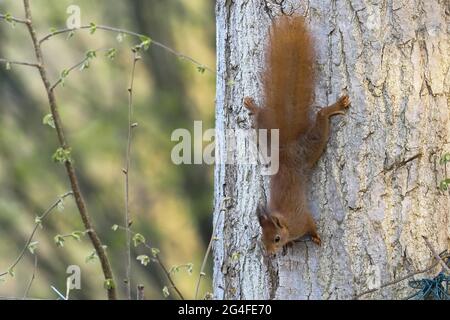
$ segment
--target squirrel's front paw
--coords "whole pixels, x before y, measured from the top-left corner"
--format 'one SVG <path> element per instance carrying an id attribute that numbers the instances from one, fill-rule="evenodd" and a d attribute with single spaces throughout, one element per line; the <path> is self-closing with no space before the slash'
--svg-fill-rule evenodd
<path id="1" fill-rule="evenodd" d="M 320 237 L 317 235 L 313 236 L 311 236 L 311 238 L 312 242 L 313 242 L 319 246 L 321 246 L 322 242 Z"/>
<path id="2" fill-rule="evenodd" d="M 244 106 L 249 110 L 251 114 L 256 114 L 258 109 L 258 108 L 253 98 L 249 97 L 245 97 L 243 101 L 244 102 Z"/>
<path id="3" fill-rule="evenodd" d="M 338 103 L 341 109 L 344 110 L 348 108 L 349 108 L 350 104 L 350 99 L 348 95 L 344 95 L 346 96 L 342 96 L 339 100 Z"/>

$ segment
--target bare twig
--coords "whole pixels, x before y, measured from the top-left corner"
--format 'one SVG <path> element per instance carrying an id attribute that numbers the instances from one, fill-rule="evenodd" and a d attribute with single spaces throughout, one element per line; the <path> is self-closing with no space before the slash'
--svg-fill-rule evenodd
<path id="1" fill-rule="evenodd" d="M 128 89 L 128 130 L 125 167 L 123 171 L 125 176 L 125 210 L 126 244 L 127 248 L 126 279 L 125 279 L 127 295 L 129 300 L 131 300 L 131 237 L 132 239 L 131 230 L 132 220 L 130 212 L 129 185 L 129 177 L 131 158 L 132 133 L 133 129 L 132 117 L 133 111 L 133 96 L 134 84 L 136 65 L 140 58 L 139 53 L 135 50 L 133 50 L 133 62 L 132 66 L 131 75 L 130 85 Z"/>
<path id="2" fill-rule="evenodd" d="M 172 278 L 170 273 L 165 266 L 160 257 L 159 254 L 156 254 L 155 257 L 158 263 L 162 269 L 166 276 L 172 287 L 177 293 L 182 300 L 185 300 L 184 297 L 175 284 Z"/>
<path id="3" fill-rule="evenodd" d="M 0 14 L 0 19 L 3 19 L 9 21 L 7 22 L 11 21 L 22 24 L 26 24 L 27 22 L 27 21 L 22 19 L 10 16 L 4 15 L 5 14 Z"/>
<path id="4" fill-rule="evenodd" d="M 117 299 L 116 292 L 111 266 L 105 250 L 96 232 L 93 227 L 90 216 L 87 210 L 86 203 L 81 192 L 74 166 L 71 161 L 66 160 L 64 164 L 69 178 L 79 212 L 84 225 L 89 235 L 92 244 L 99 258 L 105 280 L 105 285 L 109 299 Z M 65 150 L 69 150 L 69 145 L 66 140 L 64 133 L 63 125 L 59 113 L 54 92 L 48 79 L 47 71 L 44 65 L 44 60 L 43 56 L 36 32 L 32 23 L 32 17 L 29 0 L 23 0 L 26 18 L 26 24 L 31 38 L 38 64 L 41 78 L 46 90 L 49 104 L 55 125 L 56 130 L 61 148 Z"/>
<path id="5" fill-rule="evenodd" d="M 1 277 L 8 274 L 10 270 L 13 270 L 21 260 L 24 256 L 28 248 L 37 232 L 37 231 L 41 224 L 52 211 L 57 207 L 59 203 L 65 199 L 67 197 L 73 195 L 73 192 L 68 192 L 63 195 L 57 200 L 40 216 L 39 216 L 31 233 L 27 240 L 25 245 L 19 255 L 8 269 L 8 271 L 1 273 L 0 272 L 0 277 Z"/>
<path id="6" fill-rule="evenodd" d="M 145 300 L 145 296 L 144 287 L 143 285 L 138 285 L 137 288 L 137 300 Z"/>
<path id="7" fill-rule="evenodd" d="M 212 248 L 212 245 L 215 238 L 216 227 L 219 220 L 219 218 L 222 213 L 222 212 L 226 211 L 226 207 L 225 202 L 229 200 L 231 198 L 224 198 L 222 202 L 221 208 L 217 216 L 216 221 L 213 225 L 214 225 L 210 240 L 203 260 L 199 274 L 199 275 L 196 286 L 195 293 L 195 298 L 193 299 L 197 300 L 198 296 L 199 289 L 202 277 L 206 276 L 205 275 L 204 269 L 205 269 L 208 257 Z"/>
<path id="8" fill-rule="evenodd" d="M 0 62 L 3 63 L 14 65 L 19 65 L 33 67 L 35 68 L 39 68 L 39 65 L 34 63 L 18 61 L 11 60 L 0 58 Z"/>
<path id="9" fill-rule="evenodd" d="M 154 258 L 154 261 L 157 262 L 163 271 L 171 286 L 182 300 L 185 300 L 184 297 L 180 291 L 175 284 L 174 280 L 172 278 L 170 271 L 168 270 L 157 252 L 155 255 L 152 249 L 154 248 L 149 244 L 150 243 L 145 242 L 141 244 L 148 249 L 149 249 L 151 253 Z M 116 226 L 120 229 L 126 231 L 127 228 L 126 228 L 122 226 Z M 130 231 L 131 235 L 136 235 L 137 233 L 131 230 Z"/>
<path id="10" fill-rule="evenodd" d="M 10 301 L 23 300 L 23 297 L 14 297 L 0 296 L 0 300 Z M 27 300 L 35 301 L 52 301 L 53 299 L 35 298 L 27 298 Z"/>
<path id="11" fill-rule="evenodd" d="M 416 271 L 411 272 L 404 276 L 389 282 L 387 282 L 383 284 L 378 288 L 372 289 L 356 295 L 355 294 L 354 299 L 359 299 L 361 296 L 375 292 L 383 288 L 396 284 L 400 282 L 408 279 L 416 275 L 428 272 L 429 271 L 436 267 L 439 263 L 439 261 L 436 261 L 428 267 L 424 269 Z"/>
<path id="12" fill-rule="evenodd" d="M 434 258 L 441 264 L 443 270 L 444 270 L 448 273 L 446 274 L 450 274 L 450 269 L 444 261 L 436 251 L 433 247 L 426 236 L 422 236 L 427 246 L 433 254 Z"/>
<path id="13" fill-rule="evenodd" d="M 25 291 L 23 299 L 27 299 L 28 294 L 34 281 L 37 268 L 37 261 L 38 263 L 37 255 L 38 254 L 34 253 L 34 265 L 31 279 L 30 280 Z"/>
<path id="14" fill-rule="evenodd" d="M 197 66 L 214 74 L 217 73 L 212 69 L 204 65 L 190 56 L 186 55 L 175 50 L 162 43 L 159 42 L 152 39 L 151 42 L 152 44 L 165 50 L 181 59 L 187 60 Z M 101 25 L 97 25 L 95 29 L 102 30 L 121 34 L 125 34 L 140 38 L 148 36 L 123 29 L 113 27 Z M 72 32 L 82 29 L 90 29 L 92 25 L 84 25 L 77 29 L 69 28 L 57 30 L 45 36 L 39 40 L 39 44 L 41 44 L 54 36 L 61 34 Z"/>

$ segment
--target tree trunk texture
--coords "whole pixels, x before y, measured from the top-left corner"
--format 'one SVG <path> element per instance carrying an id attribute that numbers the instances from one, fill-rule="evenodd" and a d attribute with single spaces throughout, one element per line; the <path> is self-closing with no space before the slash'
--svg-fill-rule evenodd
<path id="1" fill-rule="evenodd" d="M 450 81 L 449 36 L 449 2 L 445 0 L 316 0 L 304 1 L 248 0 L 218 0 L 216 6 L 218 67 L 216 113 L 216 137 L 219 154 L 224 155 L 230 144 L 223 131 L 228 128 L 249 128 L 254 125 L 242 103 L 244 96 L 261 97 L 260 73 L 262 68 L 264 49 L 271 20 L 280 15 L 294 12 L 306 16 L 316 43 L 318 79 L 315 92 L 315 105 L 324 106 L 334 102 L 342 93 L 348 92 L 353 104 L 346 116 L 332 119 L 332 133 L 325 153 L 315 169 L 310 184 L 309 205 L 313 212 L 322 240 L 322 248 L 310 242 L 301 242 L 275 257 L 264 257 L 260 243 L 260 229 L 255 213 L 258 203 L 266 203 L 268 194 L 268 177 L 261 176 L 256 166 L 215 164 L 215 192 L 214 295 L 216 299 L 349 299 L 367 290 L 376 278 L 383 283 L 397 279 L 414 270 L 423 269 L 432 264 L 432 254 L 421 236 L 427 236 L 438 253 L 449 248 L 449 194 L 438 189 L 441 180 L 445 178 L 445 168 L 440 163 L 440 156 L 449 149 L 449 85 Z M 412 293 L 407 280 L 361 297 L 365 299 L 402 299 Z M 438 266 L 430 272 L 416 277 L 433 276 L 439 271 Z M 247 148 L 245 141 L 237 141 L 237 150 Z"/>

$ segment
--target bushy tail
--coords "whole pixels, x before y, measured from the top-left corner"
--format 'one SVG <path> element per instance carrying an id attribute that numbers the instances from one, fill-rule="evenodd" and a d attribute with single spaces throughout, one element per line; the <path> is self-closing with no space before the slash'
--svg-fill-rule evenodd
<path id="1" fill-rule="evenodd" d="M 270 31 L 269 42 L 266 51 L 266 62 L 263 76 L 264 94 L 264 107 L 259 118 L 259 128 L 274 129 L 280 129 L 280 144 L 294 140 L 309 128 L 309 111 L 311 106 L 315 81 L 314 66 L 314 55 L 313 40 L 305 25 L 304 18 L 299 16 L 283 16 L 274 22 Z"/>

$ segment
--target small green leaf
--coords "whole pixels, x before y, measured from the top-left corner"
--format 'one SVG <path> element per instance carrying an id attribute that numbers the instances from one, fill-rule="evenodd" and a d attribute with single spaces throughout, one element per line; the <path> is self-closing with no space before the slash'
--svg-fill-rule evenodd
<path id="1" fill-rule="evenodd" d="M 53 161 L 59 163 L 65 163 L 67 162 L 71 163 L 72 162 L 71 153 L 71 149 L 58 148 L 52 157 Z"/>
<path id="2" fill-rule="evenodd" d="M 97 57 L 96 52 L 95 50 L 90 50 L 86 53 L 86 57 L 89 59 L 92 59 Z"/>
<path id="3" fill-rule="evenodd" d="M 450 153 L 446 153 L 441 157 L 440 162 L 441 166 L 442 165 L 447 163 L 450 162 Z"/>
<path id="4" fill-rule="evenodd" d="M 166 298 L 170 296 L 170 294 L 169 290 L 167 286 L 164 286 L 164 288 L 162 290 L 164 298 Z"/>
<path id="5" fill-rule="evenodd" d="M 11 70 L 11 63 L 10 62 L 6 62 L 5 67 L 7 71 Z"/>
<path id="6" fill-rule="evenodd" d="M 106 279 L 104 282 L 104 287 L 107 291 L 108 290 L 115 288 L 115 284 L 113 280 L 114 279 Z"/>
<path id="7" fill-rule="evenodd" d="M 90 66 L 90 60 L 85 60 L 81 66 L 80 69 L 80 71 L 82 71 L 89 68 Z"/>
<path id="8" fill-rule="evenodd" d="M 69 70 L 65 69 L 61 72 L 61 78 L 66 78 L 69 74 Z"/>
<path id="9" fill-rule="evenodd" d="M 126 36 L 127 35 L 123 33 L 119 33 L 116 38 L 116 39 L 119 43 L 123 42 L 123 41 Z"/>
<path id="10" fill-rule="evenodd" d="M 150 258 L 146 255 L 139 255 L 137 258 L 137 260 L 141 262 L 142 265 L 147 266 L 150 261 Z"/>
<path id="11" fill-rule="evenodd" d="M 53 34 L 54 33 L 58 30 L 54 27 L 51 27 L 49 30 L 49 32 Z"/>
<path id="12" fill-rule="evenodd" d="M 440 182 L 439 190 L 440 189 L 442 191 L 447 191 L 448 189 L 448 184 L 446 180 L 444 180 Z"/>
<path id="13" fill-rule="evenodd" d="M 38 241 L 33 241 L 35 242 L 31 242 L 28 246 L 28 250 L 29 250 L 31 254 L 34 254 L 36 249 L 38 245 Z"/>
<path id="14" fill-rule="evenodd" d="M 90 25 L 90 33 L 91 35 L 95 33 L 97 29 L 97 25 L 95 23 L 91 22 Z"/>
<path id="15" fill-rule="evenodd" d="M 60 76 L 62 86 L 65 86 L 65 80 L 69 74 L 69 70 L 65 69 L 61 72 L 61 78 Z"/>
<path id="16" fill-rule="evenodd" d="M 151 248 L 151 252 L 153 257 L 156 258 L 160 252 L 161 251 L 157 248 Z"/>
<path id="17" fill-rule="evenodd" d="M 8 268 L 8 272 L 7 270 L 9 276 L 13 278 L 15 277 L 15 272 L 11 267 L 9 270 Z"/>
<path id="18" fill-rule="evenodd" d="M 13 17 L 10 13 L 6 13 L 5 16 L 5 18 L 6 22 L 10 24 L 12 28 L 13 27 L 14 29 L 15 25 L 15 20 L 14 22 Z"/>
<path id="19" fill-rule="evenodd" d="M 144 236 L 138 233 L 136 233 L 133 237 L 132 239 L 134 244 L 134 247 L 136 247 L 141 244 L 145 243 L 145 239 Z"/>
<path id="20" fill-rule="evenodd" d="M 119 227 L 116 223 L 115 225 L 112 226 L 112 230 L 115 231 L 117 231 Z"/>
<path id="21" fill-rule="evenodd" d="M 92 262 L 97 259 L 98 256 L 97 255 L 95 251 L 95 250 L 91 252 L 85 259 L 85 263 L 89 263 Z"/>
<path id="22" fill-rule="evenodd" d="M 140 41 L 143 42 L 150 41 L 150 38 L 144 35 L 140 35 L 142 36 L 139 36 Z"/>
<path id="23" fill-rule="evenodd" d="M 66 39 L 69 40 L 75 35 L 75 31 L 70 31 L 68 34 Z"/>
<path id="24" fill-rule="evenodd" d="M 79 241 L 80 241 L 82 236 L 84 236 L 85 233 L 80 231 L 75 231 L 71 233 L 71 237 L 76 240 Z"/>
<path id="25" fill-rule="evenodd" d="M 197 69 L 198 72 L 202 74 L 204 74 L 206 70 L 206 67 L 204 66 L 198 66 Z"/>
<path id="26" fill-rule="evenodd" d="M 55 124 L 54 119 L 52 114 L 46 114 L 48 115 L 44 116 L 43 121 L 42 121 L 44 125 L 47 125 L 54 129 L 55 129 Z"/>
<path id="27" fill-rule="evenodd" d="M 231 87 L 235 85 L 235 81 L 234 80 L 230 80 L 227 82 L 227 86 L 231 86 Z"/>
<path id="28" fill-rule="evenodd" d="M 146 51 L 148 50 L 152 42 L 151 38 L 150 38 L 146 36 L 140 36 L 141 43 L 142 44 L 138 45 Z"/>
<path id="29" fill-rule="evenodd" d="M 116 56 L 117 51 L 116 50 L 115 48 L 111 48 L 106 52 L 105 56 L 106 54 L 106 57 L 110 59 L 110 60 L 114 60 Z"/>
<path id="30" fill-rule="evenodd" d="M 172 266 L 170 270 L 169 271 L 170 274 L 178 273 L 180 268 L 179 266 Z"/>
<path id="31" fill-rule="evenodd" d="M 180 272 L 181 269 L 185 269 L 188 273 L 190 275 L 192 275 L 193 269 L 193 264 L 191 263 L 186 264 L 177 266 L 173 266 L 170 270 L 169 273 L 176 273 Z"/>
<path id="32" fill-rule="evenodd" d="M 5 19 L 8 23 L 12 23 L 13 22 L 13 18 L 11 14 L 10 13 L 6 13 L 5 15 Z"/>
<path id="33" fill-rule="evenodd" d="M 42 221 L 41 217 L 37 216 L 36 218 L 35 216 L 35 224 L 41 227 L 42 229 Z"/>
<path id="34" fill-rule="evenodd" d="M 64 244 L 65 240 L 63 236 L 61 235 L 57 235 L 54 237 L 54 241 L 58 248 L 59 247 L 64 247 Z"/>
<path id="35" fill-rule="evenodd" d="M 186 269 L 189 275 L 192 275 L 193 271 L 193 265 L 194 267 L 193 263 L 189 263 L 186 265 Z"/>

